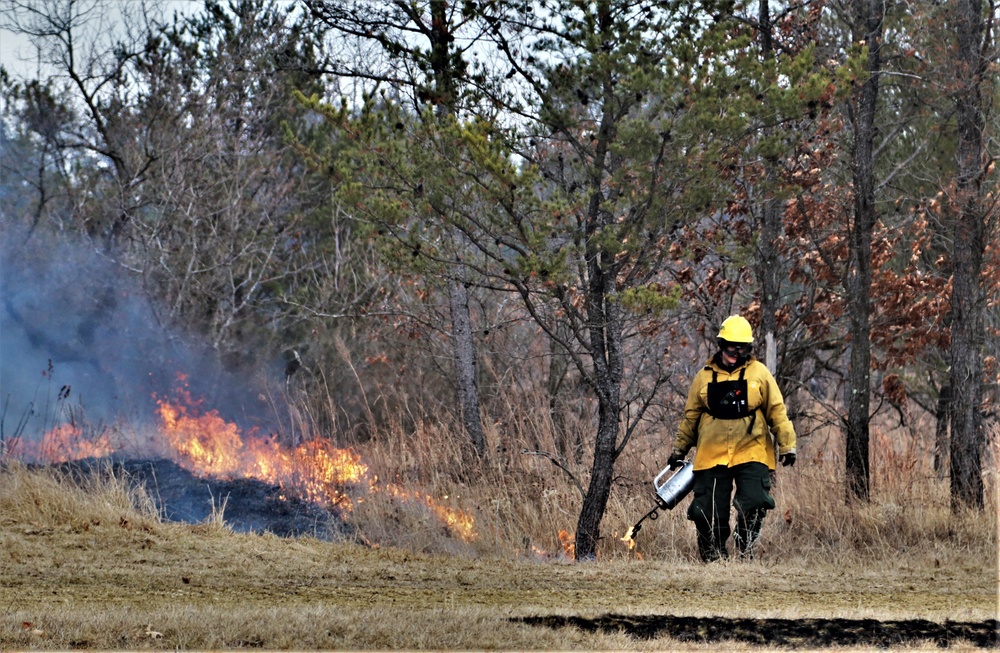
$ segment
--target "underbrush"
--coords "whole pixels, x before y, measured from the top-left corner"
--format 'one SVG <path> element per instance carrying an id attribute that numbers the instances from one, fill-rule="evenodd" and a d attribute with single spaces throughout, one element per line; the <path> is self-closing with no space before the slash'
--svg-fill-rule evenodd
<path id="1" fill-rule="evenodd" d="M 244 535 L 224 528 L 224 512 L 196 526 L 162 522 L 147 493 L 127 477 L 109 472 L 84 477 L 10 461 L 0 466 L 0 537 L 8 567 L 0 592 L 8 607 L 0 624 L 0 648 L 220 649 L 253 647 L 315 649 L 723 650 L 787 650 L 787 646 L 760 646 L 764 636 L 794 627 L 822 640 L 819 626 L 848 624 L 858 643 L 884 633 L 885 620 L 907 619 L 918 625 L 974 622 L 987 629 L 993 614 L 996 560 L 996 503 L 992 488 L 986 512 L 950 515 L 946 483 L 933 477 L 877 488 L 871 503 L 851 507 L 844 502 L 834 470 L 808 457 L 792 470 L 779 470 L 774 490 L 779 507 L 766 522 L 760 554 L 752 563 L 733 561 L 705 566 L 696 559 L 693 530 L 680 507 L 646 523 L 633 550 L 618 535 L 654 505 L 644 458 L 626 456 L 606 516 L 598 563 L 572 566 L 562 546 L 570 540 L 580 493 L 571 479 L 547 458 L 523 453 L 485 463 L 469 460 L 457 438 L 450 458 L 440 458 L 442 431 L 412 432 L 408 447 L 373 440 L 357 447 L 379 489 L 357 498 L 348 518 L 358 539 L 340 542 Z M 648 641 L 633 616 L 666 615 L 672 619 L 694 618 L 689 641 L 674 639 L 671 629 Z M 473 516 L 474 537 L 466 542 L 433 505 Z M 580 626 L 528 626 L 515 618 L 524 615 L 578 621 Z M 724 617 L 735 627 L 699 640 L 713 616 Z M 905 639 L 893 650 L 930 650 L 940 642 Z M 595 632 L 585 626 L 613 614 L 624 615 L 617 624 Z M 976 648 L 949 636 L 952 651 Z"/>
<path id="2" fill-rule="evenodd" d="M 471 553 L 550 560 L 571 559 L 573 536 L 592 454 L 587 449 L 575 455 L 565 445 L 550 422 L 536 417 L 544 412 L 538 406 L 517 430 L 495 424 L 487 432 L 489 449 L 484 461 L 472 456 L 459 424 L 435 422 L 385 427 L 354 448 L 376 476 L 429 494 L 474 517 L 475 541 L 457 544 L 446 530 L 406 522 L 388 499 L 377 499 L 353 516 L 364 533 L 379 531 L 374 539 L 429 552 L 465 550 Z M 997 436 L 985 456 L 986 510 L 952 513 L 948 477 L 933 470 L 931 446 L 921 435 L 934 432 L 931 424 L 916 422 L 904 430 L 874 423 L 871 459 L 871 494 L 869 502 L 849 501 L 845 491 L 842 437 L 835 430 L 802 428 L 797 465 L 774 471 L 772 491 L 778 507 L 766 519 L 757 557 L 764 563 L 777 563 L 790 557 L 889 560 L 902 556 L 927 555 L 939 565 L 971 556 L 997 564 Z M 638 432 L 617 463 L 615 480 L 602 525 L 599 558 L 697 561 L 694 530 L 685 513 L 689 499 L 670 511 L 660 510 L 644 522 L 633 543 L 622 539 L 626 532 L 656 506 L 653 479 L 666 463 L 672 433 Z M 563 426 L 586 433 L 589 425 L 582 421 Z M 393 521 L 401 530 L 391 534 Z"/>

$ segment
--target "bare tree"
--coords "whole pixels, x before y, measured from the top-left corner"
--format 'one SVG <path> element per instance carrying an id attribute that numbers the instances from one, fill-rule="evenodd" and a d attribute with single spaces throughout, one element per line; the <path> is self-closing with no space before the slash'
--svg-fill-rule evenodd
<path id="1" fill-rule="evenodd" d="M 146 3 L 127 3 L 116 16 L 112 10 L 119 4 L 103 0 L 43 0 L 39 1 L 3 0 L 0 9 L 5 28 L 29 37 L 37 53 L 37 59 L 43 70 L 60 88 L 54 93 L 70 100 L 77 119 L 62 123 L 58 135 L 51 131 L 48 138 L 64 151 L 83 152 L 98 159 L 113 187 L 110 206 L 78 217 L 90 235 L 104 239 L 107 247 L 112 247 L 143 203 L 137 191 L 155 158 L 142 137 L 143 130 L 132 131 L 123 112 L 138 91 L 132 65 L 149 47 L 148 35 L 151 31 L 154 17 Z"/>
<path id="2" fill-rule="evenodd" d="M 854 0 L 850 6 L 852 41 L 864 48 L 866 64 L 863 78 L 848 107 L 853 129 L 853 148 L 852 152 L 854 207 L 849 238 L 849 257 L 845 285 L 848 295 L 851 344 L 845 466 L 847 499 L 869 500 L 870 492 L 869 430 L 871 385 L 871 353 L 870 298 L 872 278 L 871 261 L 871 240 L 877 217 L 875 202 L 876 174 L 875 165 L 877 124 L 876 120 L 882 62 L 882 39 L 886 8 L 883 0 Z"/>
<path id="3" fill-rule="evenodd" d="M 271 0 L 207 1 L 201 13 L 182 16 L 169 24 L 158 22 L 142 3 L 117 3 L 104 0 L 47 0 L 43 2 L 3 1 L 7 25 L 33 37 L 48 68 L 49 87 L 59 89 L 62 104 L 42 103 L 49 95 L 34 93 L 39 108 L 66 106 L 49 116 L 66 115 L 56 128 L 36 128 L 64 158 L 82 152 L 88 159 L 75 165 L 70 183 L 77 198 L 59 227 L 101 240 L 105 254 L 142 279 L 162 321 L 207 337 L 212 347 L 229 363 L 246 364 L 281 353 L 261 353 L 261 343 L 273 340 L 298 319 L 299 308 L 285 299 L 314 291 L 325 267 L 321 249 L 329 236 L 316 212 L 329 204 L 329 185 L 322 176 L 312 175 L 284 141 L 283 121 L 294 123 L 301 109 L 292 91 L 312 92 L 318 88 L 321 65 L 314 57 L 313 38 Z M 343 313 L 365 293 L 364 287 L 346 290 L 338 298 Z M 123 23 L 114 26 L 112 8 L 123 7 Z M 46 201 L 45 189 L 39 186 L 39 207 Z"/>

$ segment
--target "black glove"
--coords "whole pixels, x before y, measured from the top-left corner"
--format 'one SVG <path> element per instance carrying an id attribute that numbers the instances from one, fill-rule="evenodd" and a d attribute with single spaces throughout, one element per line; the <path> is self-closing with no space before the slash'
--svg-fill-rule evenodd
<path id="1" fill-rule="evenodd" d="M 674 449 L 670 455 L 667 460 L 667 464 L 670 469 L 675 469 L 679 467 L 683 464 L 686 453 L 680 450 Z"/>
<path id="2" fill-rule="evenodd" d="M 779 458 L 780 462 L 782 466 L 793 466 L 796 461 L 796 454 L 793 452 L 788 452 L 790 453 L 781 454 Z"/>

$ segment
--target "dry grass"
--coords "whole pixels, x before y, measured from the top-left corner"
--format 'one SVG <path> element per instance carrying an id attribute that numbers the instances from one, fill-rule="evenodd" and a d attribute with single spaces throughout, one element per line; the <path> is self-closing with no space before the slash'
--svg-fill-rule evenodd
<path id="1" fill-rule="evenodd" d="M 946 558 L 981 560 L 992 575 L 997 567 L 997 474 L 991 461 L 999 457 L 997 437 L 987 458 L 987 509 L 984 513 L 951 514 L 948 477 L 939 478 L 931 468 L 928 442 L 913 447 L 914 433 L 933 433 L 927 424 L 916 424 L 906 433 L 876 430 L 872 456 L 872 500 L 867 504 L 848 505 L 844 495 L 842 444 L 835 433 L 816 433 L 800 442 L 798 465 L 776 470 L 773 489 L 777 504 L 763 528 L 761 561 L 774 564 L 791 559 L 837 558 L 845 564 L 928 556 L 944 565 Z M 471 463 L 457 429 L 439 424 L 418 424 L 412 431 L 377 436 L 359 448 L 363 460 L 381 478 L 440 497 L 475 516 L 479 541 L 468 550 L 479 554 L 557 559 L 564 550 L 559 531 L 574 532 L 581 496 L 575 480 L 545 457 L 503 444 L 529 438 L 546 452 L 559 450 L 549 427 L 508 439 L 494 430 L 488 433 L 494 453 L 486 464 Z M 638 435 L 618 463 L 616 480 L 603 522 L 599 557 L 603 560 L 631 560 L 637 557 L 668 562 L 692 562 L 697 559 L 693 527 L 684 515 L 686 504 L 644 522 L 635 551 L 619 538 L 655 505 L 652 480 L 665 463 L 668 448 L 661 433 Z M 453 552 L 456 546 L 440 539 L 440 529 L 415 528 L 390 543 L 428 552 Z M 385 504 L 373 506 L 362 532 L 385 527 Z M 579 463 L 560 458 L 560 463 L 583 479 L 590 460 L 586 452 Z M 905 455 L 895 452 L 905 445 Z"/>
<path id="2" fill-rule="evenodd" d="M 609 649 L 762 650 L 739 642 L 683 643 L 664 637 L 643 641 L 623 632 L 587 632 L 578 628 L 547 629 L 511 622 L 510 617 L 541 615 L 598 616 L 604 614 L 716 616 L 738 618 L 808 618 L 982 620 L 995 616 L 995 584 L 985 560 L 937 551 L 938 565 L 927 554 L 876 560 L 855 555 L 847 568 L 840 559 L 800 552 L 748 563 L 731 562 L 707 567 L 677 554 L 663 560 L 612 559 L 591 564 L 545 563 L 510 556 L 430 555 L 403 549 L 231 533 L 215 525 L 162 524 L 150 511 L 143 494 L 108 475 L 84 491 L 48 470 L 30 470 L 14 463 L 0 471 L 0 539 L 5 571 L 1 587 L 0 647 L 6 648 L 181 648 L 214 649 L 251 647 L 314 649 Z M 918 642 L 907 648 L 932 648 Z"/>
<path id="3" fill-rule="evenodd" d="M 642 434 L 623 457 L 604 523 L 598 562 L 579 565 L 567 562 L 559 532 L 573 532 L 580 497 L 576 483 L 545 456 L 524 453 L 512 442 L 531 441 L 536 452 L 559 450 L 545 419 L 537 419 L 531 433 L 488 432 L 494 453 L 486 463 L 471 460 L 457 430 L 441 423 L 389 428 L 356 448 L 383 488 L 394 487 L 474 516 L 476 539 L 463 542 L 432 513 L 386 490 L 373 492 L 356 505 L 349 518 L 360 535 L 352 542 L 330 542 L 235 534 L 226 529 L 224 503 L 204 525 L 162 523 L 150 498 L 127 479 L 110 474 L 75 480 L 12 463 L 0 467 L 0 610 L 0 649 L 134 648 L 461 649 L 769 650 L 739 641 L 687 642 L 661 635 L 645 640 L 627 632 L 529 626 L 510 619 L 548 614 L 592 618 L 607 614 L 776 619 L 926 619 L 934 622 L 986 620 L 997 617 L 997 508 L 995 471 L 988 474 L 988 508 L 984 513 L 950 514 L 947 484 L 921 463 L 926 456 L 875 451 L 872 502 L 862 506 L 846 506 L 835 437 L 804 439 L 797 467 L 778 470 L 774 492 L 779 506 L 765 524 L 758 559 L 705 566 L 696 560 L 693 529 L 680 508 L 645 523 L 633 551 L 619 537 L 654 505 L 650 482 L 667 454 L 659 433 Z M 559 461 L 581 477 L 589 460 Z M 902 650 L 937 648 L 932 641 L 900 644 Z M 878 435 L 898 443 L 913 435 L 888 432 Z"/>

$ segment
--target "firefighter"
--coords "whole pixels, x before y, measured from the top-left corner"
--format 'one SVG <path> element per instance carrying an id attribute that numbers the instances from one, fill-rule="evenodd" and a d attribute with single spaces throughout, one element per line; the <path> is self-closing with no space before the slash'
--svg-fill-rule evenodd
<path id="1" fill-rule="evenodd" d="M 728 558 L 726 542 L 731 533 L 729 503 L 731 499 L 737 514 L 734 542 L 741 558 L 752 558 L 765 513 L 776 506 L 770 491 L 771 473 L 779 460 L 783 466 L 794 465 L 796 458 L 796 434 L 787 414 L 782 395 L 770 370 L 753 356 L 753 335 L 751 326 L 745 318 L 735 314 L 724 321 L 717 336 L 718 350 L 693 380 L 668 463 L 672 468 L 681 465 L 691 448 L 695 448 L 693 497 L 686 516 L 696 525 L 699 555 L 706 562 Z"/>

